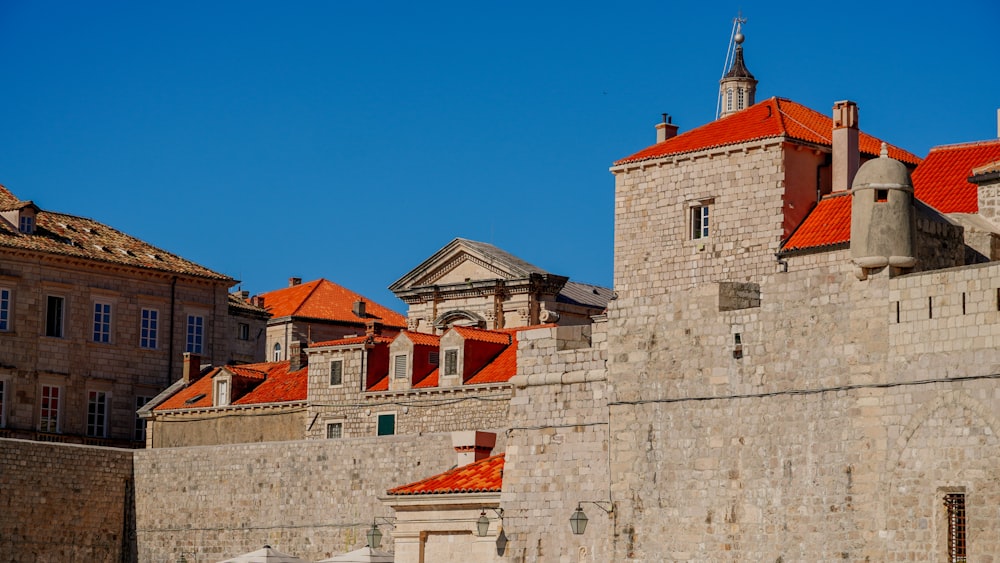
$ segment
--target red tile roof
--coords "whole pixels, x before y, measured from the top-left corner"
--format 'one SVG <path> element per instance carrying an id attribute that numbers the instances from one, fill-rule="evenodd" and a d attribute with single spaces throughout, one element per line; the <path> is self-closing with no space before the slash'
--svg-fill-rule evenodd
<path id="1" fill-rule="evenodd" d="M 987 141 L 940 146 L 932 148 L 925 160 L 919 165 L 912 175 L 916 197 L 943 213 L 978 213 L 977 186 L 968 181 L 973 169 L 1000 159 L 1000 140 Z"/>
<path id="2" fill-rule="evenodd" d="M 363 344 L 367 342 L 369 337 L 367 336 L 357 336 L 353 337 L 350 337 L 309 344 L 309 348 L 313 348 L 329 346 L 339 346 Z M 379 336 L 375 336 L 371 338 L 373 343 L 383 343 L 387 344 L 392 342 L 393 338 Z"/>
<path id="3" fill-rule="evenodd" d="M 645 160 L 670 155 L 699 151 L 712 148 L 771 138 L 787 138 L 817 145 L 832 146 L 832 118 L 788 99 L 773 97 L 741 111 L 714 121 L 642 150 L 614 163 L 619 164 Z M 862 153 L 875 157 L 879 155 L 882 141 L 861 131 L 859 135 L 859 148 Z M 901 161 L 914 164 L 921 161 L 918 157 L 902 149 L 888 145 L 889 156 Z"/>
<path id="4" fill-rule="evenodd" d="M 517 352 L 518 344 L 516 336 L 516 330 L 512 330 L 508 332 L 510 340 L 510 344 L 495 358 L 465 382 L 469 385 L 506 382 L 510 380 L 516 374 L 517 368 Z"/>
<path id="5" fill-rule="evenodd" d="M 458 493 L 501 492 L 504 463 L 504 454 L 499 454 L 464 466 L 455 468 L 440 474 L 409 484 L 389 489 L 386 493 L 394 495 L 443 494 Z"/>
<path id="6" fill-rule="evenodd" d="M 130 236 L 95 220 L 38 209 L 35 221 L 35 232 L 31 234 L 20 233 L 17 229 L 0 220 L 0 247 L 8 247 L 79 258 L 132 267 L 188 275 L 221 281 L 231 286 L 235 280 Z M 0 185 L 0 210 L 22 209 L 27 206 L 38 207 L 30 202 L 22 202 L 4 186 Z"/>
<path id="7" fill-rule="evenodd" d="M 440 336 L 436 335 L 410 331 L 402 331 L 397 337 L 405 335 L 416 345 L 433 346 L 440 346 Z"/>
<path id="8" fill-rule="evenodd" d="M 784 245 L 783 250 L 793 250 L 826 246 L 850 242 L 850 233 L 852 198 L 848 191 L 823 198 L 796 230 Z"/>
<path id="9" fill-rule="evenodd" d="M 292 316 L 362 324 L 371 318 L 380 319 L 384 325 L 397 328 L 406 327 L 406 320 L 404 316 L 365 297 L 323 278 L 313 281 L 269 292 L 263 294 L 265 308 L 276 318 Z M 366 318 L 359 317 L 353 312 L 354 303 L 360 300 L 366 303 Z"/>
<path id="10" fill-rule="evenodd" d="M 433 371 L 411 387 L 415 389 L 432 388 L 438 387 L 439 382 L 439 369 L 434 369 Z"/>
<path id="11" fill-rule="evenodd" d="M 388 391 L 389 385 L 388 386 L 389 379 L 388 375 L 386 375 L 380 379 L 373 385 L 366 390 L 370 392 L 383 391 Z"/>
<path id="12" fill-rule="evenodd" d="M 289 361 L 216 367 L 166 400 L 153 410 L 158 411 L 212 407 L 214 403 L 212 379 L 224 369 L 245 380 L 250 384 L 251 390 L 232 400 L 232 405 L 244 405 L 304 401 L 307 395 L 308 367 L 289 373 Z"/>
<path id="13" fill-rule="evenodd" d="M 488 330 L 475 328 L 454 326 L 450 329 L 458 333 L 466 340 L 478 341 L 506 345 L 510 343 L 512 338 L 511 334 L 507 332 Z"/>

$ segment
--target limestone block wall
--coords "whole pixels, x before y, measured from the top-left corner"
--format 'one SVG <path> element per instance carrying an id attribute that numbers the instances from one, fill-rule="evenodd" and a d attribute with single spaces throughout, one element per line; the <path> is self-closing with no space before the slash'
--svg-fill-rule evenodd
<path id="1" fill-rule="evenodd" d="M 134 512 L 130 512 L 132 479 L 132 450 L 0 439 L 0 561 L 32 563 L 74 561 L 116 562 L 135 561 L 133 539 L 129 535 L 134 528 Z"/>
<path id="2" fill-rule="evenodd" d="M 260 548 L 264 543 L 312 562 L 364 546 L 364 535 L 375 516 L 392 516 L 392 511 L 377 498 L 389 488 L 422 479 L 449 469 L 456 461 L 449 434 L 424 434 L 360 439 L 319 440 L 144 450 L 135 452 L 137 535 L 139 561 L 151 563 L 173 563 L 183 552 L 188 562 L 213 562 Z M 392 546 L 392 527 L 382 526 L 384 546 Z M 496 452 L 504 450 L 503 436 L 499 436 Z"/>
<path id="3" fill-rule="evenodd" d="M 232 407 L 225 409 L 212 409 L 174 414 L 168 416 L 158 415 L 148 422 L 152 442 L 149 446 L 155 448 L 163 448 L 237 443 L 299 440 L 304 438 L 307 422 L 305 405 L 300 403 L 273 407 Z"/>
<path id="4" fill-rule="evenodd" d="M 501 502 L 504 513 L 504 530 L 510 540 L 507 557 L 514 561 L 612 561 L 612 542 L 625 541 L 615 529 L 616 511 L 609 515 L 590 502 L 599 501 L 607 508 L 611 507 L 611 480 L 608 438 L 607 384 L 604 364 L 608 356 L 603 323 L 596 323 L 591 327 L 562 327 L 531 330 L 519 334 L 519 374 L 514 379 L 515 393 L 512 398 Z M 571 534 L 569 519 L 580 501 L 590 521 L 586 533 L 580 536 Z"/>

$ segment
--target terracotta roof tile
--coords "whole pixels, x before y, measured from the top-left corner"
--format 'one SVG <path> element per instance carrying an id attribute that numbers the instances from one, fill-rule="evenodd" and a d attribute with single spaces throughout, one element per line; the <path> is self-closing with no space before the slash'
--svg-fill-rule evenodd
<path id="1" fill-rule="evenodd" d="M 415 389 L 432 388 L 436 388 L 439 383 L 439 369 L 434 369 L 433 371 L 418 382 L 411 387 Z"/>
<path id="2" fill-rule="evenodd" d="M 270 364 L 267 373 L 267 378 L 252 390 L 233 402 L 234 405 L 245 405 L 303 401 L 307 398 L 308 378 L 308 367 L 304 367 L 296 371 L 289 371 L 289 361 Z"/>
<path id="3" fill-rule="evenodd" d="M 516 336 L 516 331 L 510 331 L 510 344 L 495 358 L 465 382 L 469 385 L 506 382 L 516 375 L 517 367 L 517 352 L 518 344 Z"/>
<path id="4" fill-rule="evenodd" d="M 455 468 L 440 474 L 412 483 L 389 489 L 386 493 L 394 495 L 445 494 L 487 492 L 500 492 L 502 487 L 504 463 L 504 454 L 499 454 L 464 466 Z"/>
<path id="5" fill-rule="evenodd" d="M 14 248 L 86 259 L 132 267 L 187 275 L 233 283 L 233 279 L 123 233 L 94 220 L 61 213 L 39 210 L 36 214 L 34 234 L 24 234 L 13 228 L 4 221 L 0 221 L 0 247 Z M 0 185 L 0 208 L 11 209 L 20 209 L 31 202 L 21 202 L 4 186 Z"/>
<path id="6" fill-rule="evenodd" d="M 832 146 L 832 118 L 788 99 L 773 97 L 739 112 L 735 113 L 646 148 L 632 155 L 615 162 L 616 165 L 666 156 L 691 152 L 769 138 L 787 138 L 817 145 Z M 861 131 L 859 137 L 859 147 L 862 153 L 876 158 L 879 154 L 882 141 Z M 914 164 L 921 161 L 918 157 L 900 148 L 888 145 L 889 156 L 904 162 Z"/>
<path id="7" fill-rule="evenodd" d="M 211 407 L 213 405 L 212 392 L 212 376 L 219 371 L 219 368 L 215 368 L 179 391 L 171 397 L 167 399 L 153 410 L 157 411 L 172 410 L 179 409 Z"/>
<path id="8" fill-rule="evenodd" d="M 416 345 L 433 346 L 440 346 L 440 336 L 418 332 L 410 331 L 402 331 L 397 337 L 405 335 Z"/>
<path id="9" fill-rule="evenodd" d="M 308 378 L 308 367 L 289 373 L 289 361 L 239 365 L 215 368 L 169 398 L 154 409 L 156 411 L 205 408 L 214 406 L 212 378 L 224 369 L 250 383 L 251 390 L 232 401 L 232 405 L 245 405 L 302 401 L 306 399 Z"/>
<path id="10" fill-rule="evenodd" d="M 940 146 L 932 148 L 925 160 L 916 168 L 912 175 L 916 197 L 943 213 L 978 213 L 978 201 L 977 186 L 968 181 L 973 169 L 1000 159 L 1000 140 L 987 141 Z"/>
<path id="11" fill-rule="evenodd" d="M 276 318 L 292 316 L 361 324 L 365 323 L 367 319 L 379 319 L 386 326 L 397 328 L 406 327 L 406 320 L 404 316 L 365 297 L 323 278 L 309 282 L 261 294 L 264 299 L 265 308 Z M 354 303 L 360 300 L 366 303 L 365 318 L 359 317 L 353 312 Z"/>
<path id="12" fill-rule="evenodd" d="M 783 250 L 795 250 L 818 247 L 850 242 L 850 231 L 852 198 L 848 192 L 825 197 L 809 214 L 784 245 Z"/>
<path id="13" fill-rule="evenodd" d="M 313 348 L 329 346 L 340 346 L 364 344 L 368 340 L 368 336 L 357 336 L 353 337 L 350 337 L 326 341 L 309 344 L 309 348 Z M 373 343 L 383 343 L 387 344 L 392 342 L 393 338 L 379 336 L 375 336 L 371 339 Z"/>
<path id="14" fill-rule="evenodd" d="M 389 378 L 387 374 L 366 390 L 370 392 L 383 391 L 388 391 L 389 385 L 388 386 Z"/>
<path id="15" fill-rule="evenodd" d="M 467 327 L 461 327 L 455 326 L 450 329 L 461 335 L 465 340 L 469 340 L 507 345 L 511 342 L 512 338 L 511 333 Z"/>

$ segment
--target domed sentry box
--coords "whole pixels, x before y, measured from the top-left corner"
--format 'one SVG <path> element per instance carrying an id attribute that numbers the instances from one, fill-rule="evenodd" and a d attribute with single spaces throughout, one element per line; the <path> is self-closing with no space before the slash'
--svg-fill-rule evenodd
<path id="1" fill-rule="evenodd" d="M 852 185 L 851 241 L 850 246 L 852 262 L 859 267 L 858 278 L 864 280 L 873 271 L 887 266 L 903 270 L 913 268 L 916 262 L 914 190 L 908 169 L 903 163 L 888 157 L 887 148 L 883 142 L 880 158 L 868 161 L 859 168 Z"/>

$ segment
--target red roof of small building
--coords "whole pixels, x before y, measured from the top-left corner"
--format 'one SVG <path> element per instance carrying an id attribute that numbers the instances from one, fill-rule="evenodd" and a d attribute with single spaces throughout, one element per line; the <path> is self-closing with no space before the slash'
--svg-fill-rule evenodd
<path id="1" fill-rule="evenodd" d="M 388 386 L 389 380 L 388 374 L 380 379 L 373 385 L 366 390 L 370 392 L 384 391 L 388 391 L 389 385 Z"/>
<path id="2" fill-rule="evenodd" d="M 440 474 L 412 483 L 389 489 L 387 493 L 393 495 L 444 494 L 457 493 L 501 492 L 504 463 L 504 454 L 498 454 L 461 467 L 455 468 Z"/>
<path id="3" fill-rule="evenodd" d="M 509 332 L 481 329 L 469 327 L 463 327 L 455 326 L 450 329 L 460 334 L 466 340 L 478 341 L 505 345 L 510 343 L 512 338 Z"/>
<path id="4" fill-rule="evenodd" d="M 412 343 L 416 345 L 429 346 L 440 346 L 440 336 L 436 335 L 412 331 L 402 331 L 397 337 L 397 338 L 404 335 L 411 340 Z"/>
<path id="5" fill-rule="evenodd" d="M 469 385 L 507 382 L 516 374 L 517 368 L 517 354 L 518 344 L 516 336 L 517 330 L 504 331 L 509 333 L 510 344 L 495 358 L 465 382 Z"/>
<path id="6" fill-rule="evenodd" d="M 912 174 L 915 196 L 919 199 L 943 213 L 978 213 L 978 194 L 976 185 L 968 181 L 973 169 L 1000 159 L 1000 139 L 996 140 L 939 146 L 931 149 L 928 155 Z"/>
<path id="7" fill-rule="evenodd" d="M 205 408 L 214 406 L 212 381 L 214 376 L 224 369 L 251 383 L 251 390 L 238 397 L 234 397 L 231 405 L 245 405 L 304 401 L 307 395 L 308 367 L 289 373 L 289 361 L 228 366 L 215 368 L 173 395 L 156 407 L 154 411 Z"/>
<path id="8" fill-rule="evenodd" d="M 438 387 L 439 382 L 439 369 L 434 369 L 432 372 L 416 383 L 411 387 L 415 389 L 432 388 Z"/>
<path id="9" fill-rule="evenodd" d="M 843 192 L 823 198 L 784 245 L 783 250 L 793 250 L 826 246 L 850 242 L 850 234 L 852 199 L 849 192 Z"/>
<path id="10" fill-rule="evenodd" d="M 615 165 L 719 147 L 772 138 L 786 138 L 816 145 L 832 146 L 833 121 L 831 117 L 784 98 L 772 97 L 743 110 L 686 132 L 651 146 L 616 162 Z M 859 148 L 862 154 L 879 156 L 882 141 L 865 133 L 859 132 Z M 888 145 L 889 156 L 902 162 L 914 164 L 921 161 L 918 157 L 902 149 Z"/>
<path id="11" fill-rule="evenodd" d="M 384 325 L 401 329 L 407 325 L 404 316 L 361 295 L 323 278 L 262 294 L 264 305 L 274 318 L 293 316 L 353 323 L 363 323 L 372 318 L 379 319 Z M 365 317 L 356 316 L 353 309 L 356 301 L 365 301 Z"/>

